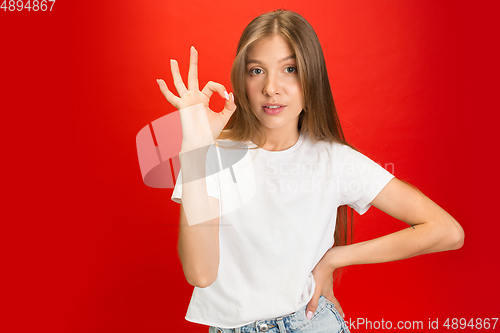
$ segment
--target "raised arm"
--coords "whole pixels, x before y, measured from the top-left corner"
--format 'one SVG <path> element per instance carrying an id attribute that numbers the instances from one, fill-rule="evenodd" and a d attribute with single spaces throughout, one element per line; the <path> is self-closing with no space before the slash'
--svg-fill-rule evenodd
<path id="1" fill-rule="evenodd" d="M 198 55 L 196 49 L 192 47 L 190 53 L 190 64 L 188 78 L 188 89 L 184 84 L 181 77 L 178 64 L 175 60 L 171 60 L 171 68 L 174 84 L 180 97 L 175 96 L 168 88 L 163 80 L 157 80 L 161 91 L 167 100 L 179 110 L 180 114 L 183 138 L 181 151 L 179 155 L 182 177 L 181 217 L 180 222 L 178 250 L 184 273 L 189 284 L 202 288 L 209 286 L 217 277 L 220 256 L 219 249 L 219 206 L 217 198 L 208 197 L 205 177 L 206 155 L 210 145 L 214 143 L 216 139 L 236 109 L 233 95 L 227 93 L 223 85 L 209 81 L 201 92 L 198 85 Z M 215 91 L 226 100 L 225 107 L 222 112 L 216 113 L 209 109 L 209 99 Z"/>

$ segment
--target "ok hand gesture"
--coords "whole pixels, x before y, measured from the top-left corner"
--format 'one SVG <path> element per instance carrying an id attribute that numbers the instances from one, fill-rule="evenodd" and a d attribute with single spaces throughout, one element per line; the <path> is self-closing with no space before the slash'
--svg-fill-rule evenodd
<path id="1" fill-rule="evenodd" d="M 213 143 L 225 126 L 236 109 L 234 101 L 234 96 L 232 93 L 228 94 L 224 86 L 218 83 L 210 81 L 206 84 L 202 91 L 199 90 L 198 77 L 198 54 L 195 48 L 191 46 L 190 57 L 190 63 L 188 77 L 188 89 L 184 84 L 180 74 L 179 67 L 177 61 L 171 60 L 171 70 L 175 87 L 180 97 L 175 96 L 168 88 L 165 82 L 161 79 L 157 80 L 161 91 L 167 100 L 180 111 L 183 139 L 182 143 L 183 147 L 199 147 Z M 209 109 L 209 104 L 210 98 L 215 91 L 226 100 L 224 109 L 219 114 Z"/>

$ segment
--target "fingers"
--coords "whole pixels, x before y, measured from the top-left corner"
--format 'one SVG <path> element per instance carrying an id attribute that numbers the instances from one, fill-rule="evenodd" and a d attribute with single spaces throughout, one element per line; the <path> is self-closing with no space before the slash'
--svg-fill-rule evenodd
<path id="1" fill-rule="evenodd" d="M 315 291 L 315 292 L 313 295 L 306 308 L 306 317 L 309 321 L 311 319 L 316 310 L 318 306 L 319 299 L 321 295 L 318 291 Z"/>
<path id="2" fill-rule="evenodd" d="M 187 92 L 187 90 L 182 80 L 180 73 L 179 67 L 177 61 L 173 59 L 170 60 L 171 66 L 171 70 L 175 87 L 177 91 L 181 97 Z"/>
<path id="3" fill-rule="evenodd" d="M 160 90 L 164 96 L 167 100 L 169 102 L 174 106 L 177 108 L 178 100 L 179 102 L 180 98 L 174 95 L 168 88 L 166 84 L 162 79 L 158 79 L 157 82 L 159 86 Z"/>
<path id="4" fill-rule="evenodd" d="M 230 93 L 229 96 L 229 100 L 226 100 L 224 109 L 219 113 L 223 116 L 222 117 L 224 122 L 226 125 L 227 123 L 233 114 L 236 110 L 236 105 L 234 101 L 234 97 L 233 93 Z"/>
<path id="5" fill-rule="evenodd" d="M 306 316 L 308 320 L 310 320 L 314 314 L 317 309 L 319 301 L 319 298 L 322 296 L 317 293 L 315 293 L 309 302 L 306 308 Z M 345 318 L 345 314 L 337 299 L 335 297 L 331 297 L 334 299 L 330 302 L 334 302 L 335 308 L 343 318 Z"/>
<path id="6" fill-rule="evenodd" d="M 228 100 L 228 96 L 225 87 L 221 84 L 211 81 L 209 81 L 205 86 L 202 91 L 202 93 L 206 95 L 209 99 L 215 91 L 216 92 L 224 99 Z"/>
<path id="7" fill-rule="evenodd" d="M 212 81 L 209 81 L 203 89 L 202 92 L 204 94 L 209 98 L 211 97 L 214 92 L 217 92 L 222 98 L 226 100 L 225 104 L 225 108 L 222 110 L 224 111 L 233 113 L 236 109 L 236 106 L 233 93 L 228 94 L 225 88 L 222 84 L 216 83 Z"/>
<path id="8" fill-rule="evenodd" d="M 228 94 L 224 86 L 221 84 L 211 81 L 210 80 L 204 88 L 202 92 L 204 94 L 209 98 L 211 97 L 214 92 L 217 92 L 221 97 L 225 99 L 225 106 L 221 113 L 225 124 L 236 110 L 236 106 L 233 93 Z"/>
<path id="9" fill-rule="evenodd" d="M 188 89 L 191 90 L 197 90 L 199 89 L 198 78 L 198 53 L 196 49 L 192 46 L 191 48 L 190 55 L 190 63 L 188 77 Z"/>
<path id="10" fill-rule="evenodd" d="M 186 89 L 181 77 L 180 73 L 179 66 L 176 60 L 171 59 L 171 69 L 174 81 L 174 84 L 178 92 L 181 97 L 188 90 L 199 90 L 198 77 L 198 53 L 196 49 L 192 46 L 190 50 L 190 63 L 188 75 L 188 88 Z"/>

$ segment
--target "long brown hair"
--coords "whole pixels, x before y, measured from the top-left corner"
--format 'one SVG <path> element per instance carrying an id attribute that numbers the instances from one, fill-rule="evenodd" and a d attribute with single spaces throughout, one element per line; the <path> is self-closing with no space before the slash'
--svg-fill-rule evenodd
<path id="1" fill-rule="evenodd" d="M 235 97 L 237 109 L 218 138 L 245 142 L 257 137 L 260 141 L 254 143 L 260 148 L 266 141 L 265 133 L 260 126 L 260 122 L 251 109 L 249 100 L 245 90 L 246 62 L 247 53 L 256 42 L 264 38 L 268 38 L 278 34 L 288 42 L 296 57 L 298 74 L 302 89 L 305 107 L 299 116 L 298 128 L 299 132 L 308 132 L 311 141 L 326 141 L 340 143 L 356 149 L 346 142 L 337 113 L 332 94 L 323 52 L 318 38 L 312 26 L 300 15 L 294 12 L 279 9 L 275 11 L 263 14 L 252 20 L 244 30 L 238 44 L 236 55 L 231 71 L 231 82 Z M 334 239 L 335 245 L 345 245 L 353 242 L 353 209 L 345 205 L 338 207 Z"/>

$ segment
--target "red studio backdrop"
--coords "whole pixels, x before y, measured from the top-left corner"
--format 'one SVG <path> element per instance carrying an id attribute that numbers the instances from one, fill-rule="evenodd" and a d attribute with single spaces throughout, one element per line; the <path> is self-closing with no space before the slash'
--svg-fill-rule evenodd
<path id="1" fill-rule="evenodd" d="M 500 317 L 498 279 L 498 198 L 497 155 L 498 33 L 496 10 L 489 2 L 473 1 L 388 0 L 368 1 L 146 1 L 77 1 L 57 0 L 50 11 L 9 10 L 9 4 L 0 10 L 1 45 L 0 60 L 3 161 L 2 276 L 3 332 L 208 332 L 208 327 L 184 320 L 193 288 L 185 280 L 177 251 L 179 205 L 170 200 L 172 189 L 154 189 L 143 184 L 134 140 L 139 130 L 153 121 L 175 110 L 160 93 L 155 79 L 162 77 L 173 90 L 169 59 L 178 59 L 182 75 L 186 77 L 191 44 L 199 50 L 200 86 L 210 80 L 222 83 L 230 93 L 229 72 L 242 29 L 258 14 L 281 8 L 297 11 L 313 25 L 322 43 L 336 105 L 347 140 L 400 179 L 410 182 L 455 217 L 465 230 L 465 244 L 460 250 L 431 254 L 389 263 L 348 267 L 334 290 L 348 320 L 422 321 L 427 332 L 429 321 L 438 320 L 442 331 L 447 318 L 483 320 Z M 372 208 L 364 216 L 355 215 L 355 242 L 366 240 L 404 229 L 408 225 Z M 220 111 L 223 100 L 214 94 L 212 107 Z M 362 325 L 352 331 L 370 331 Z"/>

